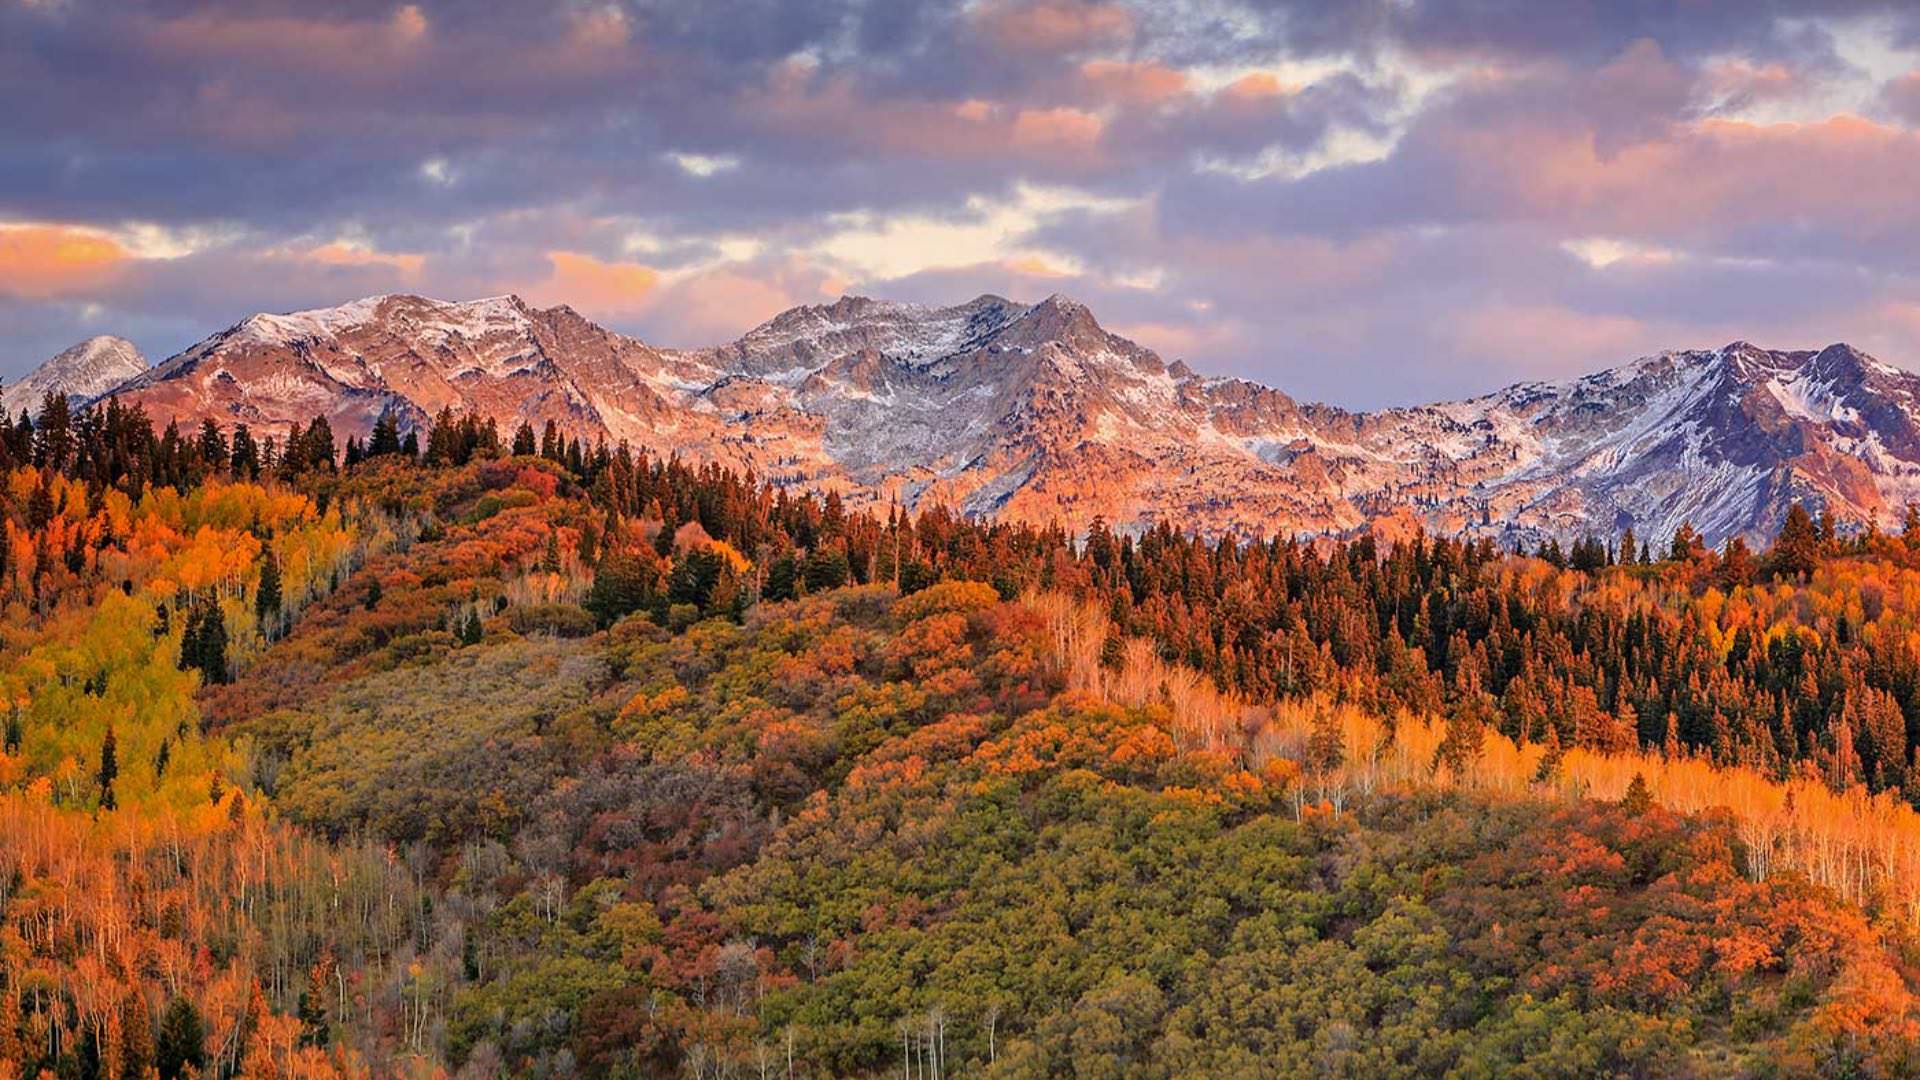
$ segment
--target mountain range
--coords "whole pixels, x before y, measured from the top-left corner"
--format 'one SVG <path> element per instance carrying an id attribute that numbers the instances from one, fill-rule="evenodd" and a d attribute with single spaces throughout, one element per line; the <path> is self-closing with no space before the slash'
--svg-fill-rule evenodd
<path id="1" fill-rule="evenodd" d="M 389 294 L 310 312 L 254 315 L 149 369 L 126 341 L 99 337 L 63 354 L 5 393 L 10 412 L 56 387 L 88 400 L 110 395 L 145 408 L 157 423 L 245 422 L 268 434 L 325 414 L 339 437 L 365 435 L 383 413 L 420 428 L 443 408 L 493 416 L 507 432 L 522 422 L 747 469 L 780 484 L 840 492 L 853 503 L 948 504 L 971 514 L 1083 527 L 1097 517 L 1129 530 L 1164 522 L 1214 535 L 1340 534 L 1368 525 L 1394 536 L 1414 528 L 1522 541 L 1624 530 L 1661 539 L 1687 521 L 1715 544 L 1727 537 L 1769 538 L 1793 501 L 1806 501 L 1853 525 L 1893 526 L 1920 492 L 1920 378 L 1844 345 L 1787 352 L 1736 342 L 1719 349 L 1665 352 L 1570 381 L 1521 383 L 1474 399 L 1365 412 L 1301 402 L 1258 382 L 1204 376 L 1103 328 L 1084 305 L 1057 295 L 1030 306 L 991 295 L 943 308 L 855 297 L 789 310 L 720 347 L 663 350 L 599 326 L 568 307 L 537 308 L 512 295 L 458 303 Z"/>

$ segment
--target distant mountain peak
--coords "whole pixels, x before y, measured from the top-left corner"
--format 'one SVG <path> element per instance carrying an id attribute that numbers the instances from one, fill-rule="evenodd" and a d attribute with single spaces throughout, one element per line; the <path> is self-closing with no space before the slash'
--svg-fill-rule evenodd
<path id="1" fill-rule="evenodd" d="M 130 341 L 113 335 L 98 335 L 76 344 L 51 358 L 17 382 L 0 388 L 0 407 L 11 417 L 23 410 L 37 410 L 47 393 L 63 393 L 79 402 L 91 400 L 147 370 L 148 361 Z"/>

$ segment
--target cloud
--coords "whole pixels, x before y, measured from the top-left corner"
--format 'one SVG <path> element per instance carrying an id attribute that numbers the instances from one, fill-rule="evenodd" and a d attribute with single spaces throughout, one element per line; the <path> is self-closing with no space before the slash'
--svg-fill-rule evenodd
<path id="1" fill-rule="evenodd" d="M 1189 91 L 1189 81 L 1184 72 L 1154 61 L 1126 61 L 1107 59 L 1085 61 L 1078 71 L 1093 94 L 1094 100 L 1139 107 L 1160 105 L 1174 99 Z"/>
<path id="2" fill-rule="evenodd" d="M 1037 0 L 1033 2 L 1003 0 L 983 5 L 975 17 L 984 36 L 999 48 L 1030 52 L 1048 53 L 1077 50 L 1095 45 L 1123 41 L 1132 35 L 1136 20 L 1129 10 L 1118 5 L 1071 0 Z"/>
<path id="3" fill-rule="evenodd" d="M 1888 82 L 1881 93 L 1885 107 L 1911 127 L 1920 127 L 1920 70 L 1915 70 Z"/>
<path id="4" fill-rule="evenodd" d="M 660 281 L 660 273 L 652 268 L 635 262 L 607 262 L 584 253 L 556 250 L 545 253 L 553 269 L 549 277 L 525 289 L 529 298 L 543 304 L 568 304 L 589 315 L 610 316 L 630 315 L 651 308 L 653 293 Z"/>
<path id="5" fill-rule="evenodd" d="M 1920 208 L 1906 191 L 1920 164 L 1920 12 L 1889 0 L 1755 0 L 1747 4 L 1543 4 L 1530 0 L 1178 0 L 844 0 L 740 6 L 689 0 L 494 5 L 396 0 L 147 0 L 135 5 L 0 4 L 0 98 L 36 104 L 0 113 L 0 220 L 32 224 L 0 233 L 0 376 L 92 332 L 125 332 L 158 356 L 256 310 L 289 310 L 395 289 L 465 297 L 519 288 L 541 302 L 568 302 L 622 330 L 686 345 L 727 338 L 779 308 L 852 290 L 943 303 L 988 291 L 1026 297 L 1062 290 L 1201 369 L 1259 377 L 1303 396 L 1363 405 L 1473 392 L 1505 379 L 1565 375 L 1638 349 L 1751 339 L 1802 344 L 1845 336 L 1920 363 Z"/>
<path id="6" fill-rule="evenodd" d="M 88 295 L 113 279 L 131 256 L 122 244 L 105 232 L 94 229 L 53 224 L 19 223 L 0 225 L 0 295 L 29 300 L 47 300 Z"/>

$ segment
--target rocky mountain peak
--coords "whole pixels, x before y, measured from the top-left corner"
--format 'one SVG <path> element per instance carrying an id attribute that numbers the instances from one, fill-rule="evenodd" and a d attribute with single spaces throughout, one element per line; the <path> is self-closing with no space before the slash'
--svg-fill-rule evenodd
<path id="1" fill-rule="evenodd" d="M 0 388 L 0 406 L 9 416 L 37 409 L 47 393 L 62 393 L 81 402 L 93 399 L 147 370 L 148 361 L 131 342 L 117 336 L 99 335 L 78 343 L 52 357 L 17 382 Z"/>

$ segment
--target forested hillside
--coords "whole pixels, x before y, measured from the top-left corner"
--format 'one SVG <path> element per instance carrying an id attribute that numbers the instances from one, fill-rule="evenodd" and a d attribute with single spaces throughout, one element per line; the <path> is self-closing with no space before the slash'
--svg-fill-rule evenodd
<path id="1" fill-rule="evenodd" d="M 1690 536 L 1598 539 L 1522 555 L 1446 540 L 1207 543 L 1164 529 L 1138 537 L 971 523 L 944 513 L 865 515 L 725 472 L 443 414 L 421 441 L 386 422 L 339 453 L 323 420 L 290 432 L 161 430 L 114 402 L 75 416 L 57 398 L 0 434 L 0 707 L 0 1075 L 73 1077 L 568 1076 L 1901 1076 L 1920 1070 L 1920 817 L 1920 536 L 1848 536 L 1797 512 L 1770 551 L 1704 550 Z"/>

